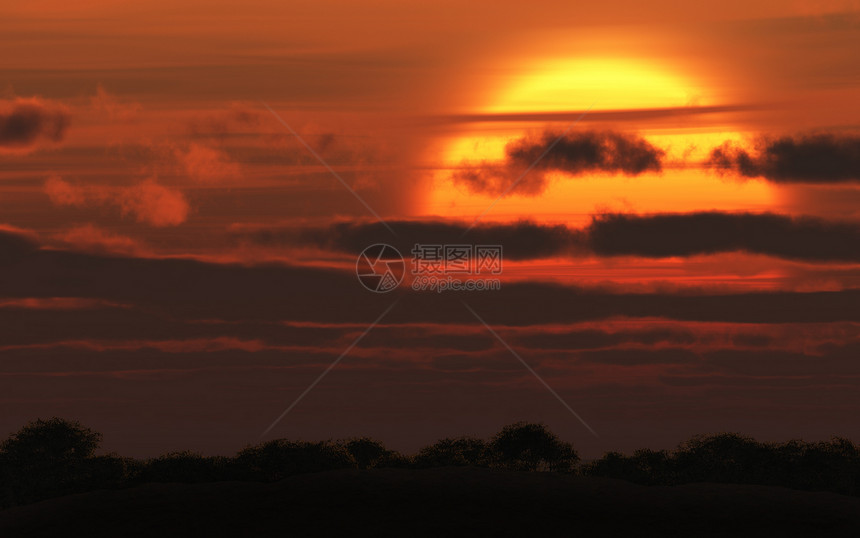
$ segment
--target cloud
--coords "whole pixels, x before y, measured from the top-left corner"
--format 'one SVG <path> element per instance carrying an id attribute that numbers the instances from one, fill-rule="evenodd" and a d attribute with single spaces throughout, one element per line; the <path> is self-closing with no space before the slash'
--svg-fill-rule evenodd
<path id="1" fill-rule="evenodd" d="M 133 215 L 137 220 L 158 227 L 181 225 L 187 218 L 190 210 L 189 205 L 182 192 L 158 184 L 154 178 L 149 178 L 134 186 L 122 189 L 117 197 L 117 201 L 124 214 Z"/>
<path id="2" fill-rule="evenodd" d="M 69 115 L 66 108 L 56 103 L 38 98 L 17 98 L 10 101 L 0 101 L 0 150 L 29 152 L 33 150 L 43 142 L 57 143 L 62 141 L 69 123 Z"/>
<path id="3" fill-rule="evenodd" d="M 829 134 L 814 135 L 771 139 L 763 138 L 757 144 L 756 150 L 752 153 L 728 142 L 714 149 L 705 165 L 724 173 L 728 171 L 744 177 L 761 177 L 777 183 L 843 183 L 860 179 L 860 137 Z"/>
<path id="4" fill-rule="evenodd" d="M 689 364 L 699 362 L 700 358 L 697 353 L 689 350 L 676 348 L 663 348 L 661 349 L 617 349 L 591 350 L 577 353 L 579 359 L 585 362 L 625 366 L 634 366 L 664 364 Z"/>
<path id="5" fill-rule="evenodd" d="M 44 185 L 44 191 L 49 197 L 52 203 L 61 206 L 84 206 L 87 202 L 87 196 L 84 188 L 72 184 L 64 180 L 58 176 L 50 176 Z"/>
<path id="6" fill-rule="evenodd" d="M 107 92 L 100 83 L 96 89 L 96 94 L 90 98 L 91 105 L 95 111 L 105 114 L 113 120 L 118 121 L 128 121 L 136 118 L 142 109 L 140 103 L 132 102 L 121 102 L 114 96 Z"/>
<path id="7" fill-rule="evenodd" d="M 575 176 L 593 173 L 621 174 L 633 176 L 649 172 L 660 172 L 665 151 L 656 147 L 639 135 L 610 131 L 590 131 L 574 132 L 563 135 L 549 131 L 536 138 L 525 137 L 511 142 L 505 148 L 505 160 L 500 164 L 486 163 L 477 167 L 469 167 L 453 173 L 453 181 L 468 186 L 472 191 L 499 195 L 507 192 L 533 196 L 541 193 L 546 187 L 545 172 L 560 172 Z M 522 176 L 531 166 L 535 166 L 527 175 Z M 521 181 L 514 184 L 521 177 Z"/>
<path id="8" fill-rule="evenodd" d="M 397 231 L 397 237 L 392 237 L 388 229 L 378 222 L 339 222 L 326 227 L 258 227 L 234 226 L 230 232 L 240 240 L 265 245 L 279 245 L 308 246 L 317 248 L 358 254 L 368 246 L 377 243 L 383 242 L 394 245 L 404 256 L 408 256 L 415 244 L 455 244 L 462 243 L 492 245 L 503 245 L 505 258 L 513 260 L 547 258 L 572 253 L 578 249 L 583 242 L 581 232 L 559 225 L 544 225 L 523 221 L 507 224 L 479 225 L 466 232 L 468 228 L 464 223 L 433 221 L 402 221 L 388 221 L 391 227 Z"/>
<path id="9" fill-rule="evenodd" d="M 187 126 L 190 135 L 200 137 L 215 137 L 258 132 L 260 128 L 262 115 L 260 110 L 240 103 L 233 103 L 228 110 L 221 110 L 196 116 L 189 121 Z"/>
<path id="10" fill-rule="evenodd" d="M 87 223 L 87 225 L 78 226 L 57 234 L 53 237 L 63 246 L 86 252 L 109 254 L 142 255 L 150 252 L 139 243 L 130 237 L 111 233 Z"/>
<path id="11" fill-rule="evenodd" d="M 545 151 L 550 150 L 536 165 L 537 169 L 555 170 L 575 174 L 594 172 L 622 173 L 626 175 L 637 175 L 648 171 L 659 172 L 661 168 L 661 158 L 665 153 L 637 135 L 608 131 L 603 132 L 587 131 L 567 134 L 559 139 L 557 133 L 547 132 L 537 141 L 522 139 L 509 145 L 506 150 L 509 159 L 527 167 L 536 161 Z"/>
<path id="12" fill-rule="evenodd" d="M 38 238 L 34 233 L 11 226 L 0 224 L 0 268 L 7 262 L 12 262 L 18 257 L 36 250 L 38 247 Z"/>
<path id="13" fill-rule="evenodd" d="M 17 310 L 21 309 L 32 310 L 58 310 L 56 311 L 110 308 L 123 307 L 125 306 L 97 299 L 70 297 L 47 297 L 45 298 L 28 298 L 0 299 L 0 309 L 10 309 Z"/>
<path id="14" fill-rule="evenodd" d="M 663 121 L 676 118 L 685 118 L 690 116 L 759 110 L 761 106 L 747 105 L 724 105 L 722 106 L 691 106 L 656 108 L 601 110 L 553 112 L 522 112 L 459 114 L 443 116 L 434 115 L 429 121 L 437 123 L 451 123 L 500 122 L 504 123 L 517 122 L 613 122 L 638 122 L 636 123 Z"/>
<path id="15" fill-rule="evenodd" d="M 860 223 L 845 221 L 831 221 L 810 217 L 791 217 L 773 214 L 699 212 L 699 213 L 647 215 L 609 214 L 595 217 L 586 230 L 590 250 L 599 256 L 638 256 L 655 258 L 741 251 L 790 259 L 810 261 L 837 261 L 860 262 Z"/>
<path id="16" fill-rule="evenodd" d="M 46 182 L 43 189 L 55 205 L 80 207 L 105 204 L 118 206 L 124 215 L 133 216 L 137 221 L 157 227 L 174 226 L 184 223 L 190 212 L 190 207 L 182 191 L 161 185 L 153 178 L 146 179 L 136 185 L 115 188 L 99 185 L 83 186 L 70 183 L 57 176 L 52 176 Z"/>
<path id="17" fill-rule="evenodd" d="M 417 293 L 398 290 L 382 297 L 365 291 L 357 281 L 353 271 L 268 264 L 243 266 L 183 259 L 127 257 L 45 249 L 35 250 L 33 244 L 18 234 L 0 232 L 0 263 L 4 264 L 0 288 L 0 297 L 87 297 L 130 305 L 177 318 L 236 320 L 296 320 L 331 323 L 345 322 L 370 323 L 399 296 L 402 300 L 386 317 L 386 323 L 429 323 L 473 325 L 477 322 L 461 305 L 462 294 Z M 509 282 L 496 292 L 471 294 L 466 300 L 492 325 L 528 326 L 545 323 L 564 323 L 625 317 L 648 317 L 696 321 L 721 321 L 766 323 L 860 321 L 860 289 L 831 292 L 746 292 L 722 294 L 673 293 L 669 292 L 630 293 L 541 282 Z"/>
<path id="18" fill-rule="evenodd" d="M 658 344 L 689 345 L 696 342 L 696 335 L 688 329 L 653 328 L 645 330 L 624 330 L 612 332 L 594 329 L 576 330 L 561 332 L 537 332 L 520 337 L 514 340 L 519 344 L 529 349 L 537 349 L 563 351 L 568 350 L 593 350 L 631 344 L 645 345 L 657 347 Z"/>
<path id="19" fill-rule="evenodd" d="M 638 135 L 613 131 L 584 131 L 570 133 L 561 137 L 552 131 L 547 131 L 536 137 L 525 137 L 512 141 L 506 146 L 504 159 L 500 162 L 484 162 L 473 165 L 466 163 L 451 175 L 453 182 L 469 187 L 470 191 L 494 195 L 513 194 L 532 196 L 540 195 L 547 186 L 547 172 L 558 172 L 574 176 L 597 173 L 633 175 L 662 172 L 666 152 Z M 834 184 L 860 180 L 860 137 L 834 134 L 817 134 L 804 136 L 773 138 L 761 137 L 751 152 L 732 142 L 726 142 L 712 150 L 704 165 L 721 173 L 733 173 L 743 177 L 761 177 L 776 183 Z"/>
<path id="20" fill-rule="evenodd" d="M 204 183 L 218 183 L 239 177 L 241 171 L 239 165 L 235 162 L 223 151 L 205 146 L 197 143 L 191 143 L 187 150 L 176 149 L 173 153 L 191 179 Z"/>
<path id="21" fill-rule="evenodd" d="M 610 214 L 595 216 L 589 226 L 581 229 L 523 221 L 510 224 L 482 224 L 470 229 L 464 222 L 416 221 L 391 221 L 387 223 L 399 233 L 395 239 L 379 222 L 343 222 L 324 227 L 257 227 L 235 226 L 230 230 L 238 240 L 271 246 L 306 246 L 355 254 L 372 244 L 382 242 L 392 244 L 407 257 L 415 244 L 455 244 L 460 243 L 502 245 L 505 259 L 516 260 L 547 258 L 562 256 L 636 256 L 650 258 L 681 257 L 739 251 L 788 259 L 816 262 L 833 261 L 860 262 L 860 223 L 852 221 L 833 221 L 812 217 L 794 217 L 772 214 L 699 212 L 648 215 Z"/>
<path id="22" fill-rule="evenodd" d="M 546 188 L 546 178 L 539 172 L 524 174 L 525 168 L 520 169 L 509 163 L 500 165 L 484 162 L 477 166 L 470 166 L 453 172 L 451 177 L 454 183 L 466 186 L 471 191 L 475 193 L 484 193 L 497 196 L 506 195 L 539 196 Z"/>

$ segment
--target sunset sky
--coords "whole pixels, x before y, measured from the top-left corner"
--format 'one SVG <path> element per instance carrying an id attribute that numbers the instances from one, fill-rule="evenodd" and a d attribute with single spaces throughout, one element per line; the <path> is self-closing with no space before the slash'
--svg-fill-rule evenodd
<path id="1" fill-rule="evenodd" d="M 727 1 L 705 7 L 692 2 L 477 2 L 147 0 L 66 2 L 34 0 L 0 5 L 0 431 L 11 432 L 36 417 L 62 416 L 104 432 L 104 449 L 138 457 L 185 449 L 221 455 L 276 436 L 311 440 L 368 435 L 406 452 L 445 436 L 487 436 L 515 420 L 543 422 L 587 456 L 639 447 L 668 448 L 694 434 L 737 430 L 763 440 L 860 438 L 860 62 L 860 1 Z M 373 243 L 388 243 L 408 257 L 415 244 L 500 244 L 505 252 L 500 291 L 412 291 L 409 278 L 391 293 L 370 293 L 356 278 L 356 257 Z M 267 432 L 273 422 L 338 359 L 337 364 Z"/>

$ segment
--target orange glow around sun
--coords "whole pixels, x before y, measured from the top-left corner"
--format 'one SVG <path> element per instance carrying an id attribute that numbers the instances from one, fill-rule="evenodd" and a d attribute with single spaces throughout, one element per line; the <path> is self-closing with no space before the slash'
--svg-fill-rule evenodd
<path id="1" fill-rule="evenodd" d="M 559 173 L 547 174 L 548 188 L 538 196 L 510 195 L 500 200 L 482 219 L 489 221 L 510 219 L 514 216 L 528 215 L 535 220 L 579 224 L 596 211 L 655 212 L 702 210 L 731 210 L 762 211 L 771 206 L 772 190 L 766 183 L 755 181 L 740 182 L 726 180 L 697 166 L 712 148 L 727 140 L 746 145 L 747 136 L 729 124 L 643 126 L 628 122 L 608 125 L 594 125 L 583 121 L 571 129 L 605 129 L 637 131 L 650 142 L 666 151 L 665 169 L 660 173 L 649 173 L 633 177 L 620 175 L 590 174 L 574 177 Z M 538 112 L 612 111 L 717 105 L 721 104 L 703 86 L 676 73 L 664 65 L 617 59 L 553 59 L 531 63 L 530 67 L 509 80 L 504 88 L 487 97 L 488 104 L 475 108 L 477 114 L 492 114 Z M 511 141 L 547 128 L 560 133 L 571 125 L 567 120 L 550 125 L 522 122 L 478 122 L 467 125 L 458 133 L 440 142 L 441 161 L 433 178 L 434 187 L 422 210 L 422 214 L 471 219 L 493 204 L 497 195 L 471 192 L 466 186 L 454 184 L 450 176 L 457 168 L 502 162 L 506 145 Z"/>

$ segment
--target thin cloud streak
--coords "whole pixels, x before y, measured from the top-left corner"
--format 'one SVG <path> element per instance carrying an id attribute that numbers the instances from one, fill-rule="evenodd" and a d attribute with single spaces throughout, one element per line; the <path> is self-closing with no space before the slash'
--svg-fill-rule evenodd
<path id="1" fill-rule="evenodd" d="M 581 120 L 585 122 L 606 122 L 617 121 L 622 122 L 656 120 L 661 120 L 673 118 L 686 118 L 691 116 L 753 111 L 763 109 L 758 105 L 724 105 L 722 106 L 695 106 L 652 108 L 608 110 L 589 111 L 587 117 Z M 429 117 L 427 122 L 436 123 L 473 123 L 496 122 L 506 123 L 515 122 L 533 123 L 538 122 L 551 122 L 572 121 L 578 119 L 584 111 L 558 111 L 556 112 L 524 112 L 446 115 Z"/>
<path id="2" fill-rule="evenodd" d="M 260 436 L 261 438 L 267 435 L 295 406 L 345 357 L 394 307 L 398 301 L 396 300 L 392 304 L 369 325 L 317 378 L 278 416 Z"/>

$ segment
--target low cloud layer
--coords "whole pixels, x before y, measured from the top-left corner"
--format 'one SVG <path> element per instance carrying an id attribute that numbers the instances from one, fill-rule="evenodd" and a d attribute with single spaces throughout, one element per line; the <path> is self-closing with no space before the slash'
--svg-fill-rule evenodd
<path id="1" fill-rule="evenodd" d="M 730 143 L 726 143 L 712 151 L 706 165 L 724 172 L 732 172 L 744 177 L 761 177 L 777 183 L 841 183 L 860 179 L 860 137 L 828 134 L 788 137 L 760 140 L 756 152 L 750 152 Z"/>
<path id="2" fill-rule="evenodd" d="M 66 109 L 59 104 L 36 98 L 18 98 L 10 101 L 0 101 L 0 150 L 25 151 L 30 151 L 43 142 L 56 143 L 63 141 L 69 122 L 69 115 Z"/>

